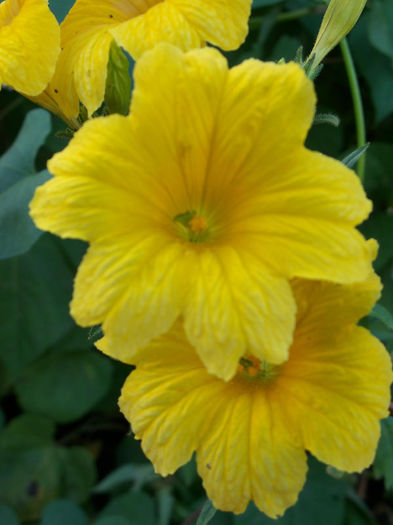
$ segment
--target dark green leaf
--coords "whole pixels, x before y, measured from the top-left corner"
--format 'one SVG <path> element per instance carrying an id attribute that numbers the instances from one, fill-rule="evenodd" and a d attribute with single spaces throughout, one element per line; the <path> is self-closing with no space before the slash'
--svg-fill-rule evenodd
<path id="1" fill-rule="evenodd" d="M 50 3 L 50 7 L 52 11 L 55 15 L 58 21 L 58 22 L 62 22 L 65 17 L 75 2 L 75 0 L 51 0 Z"/>
<path id="2" fill-rule="evenodd" d="M 157 525 L 157 520 L 154 511 L 154 502 L 151 497 L 144 493 L 140 492 L 127 492 L 127 493 L 112 499 L 99 516 L 101 518 L 113 516 L 114 517 L 123 517 L 129 520 L 130 525 Z"/>
<path id="3" fill-rule="evenodd" d="M 0 435 L 0 448 L 14 447 L 18 448 L 26 446 L 30 447 L 35 446 L 43 446 L 51 443 L 55 432 L 55 424 L 50 420 L 41 416 L 33 414 L 22 414 L 11 421 Z"/>
<path id="4" fill-rule="evenodd" d="M 123 517 L 117 516 L 110 516 L 112 517 L 100 518 L 98 521 L 94 522 L 94 525 L 130 525 L 130 521 Z"/>
<path id="5" fill-rule="evenodd" d="M 0 524 L 3 525 L 20 525 L 19 519 L 18 518 L 14 511 L 9 507 L 5 505 L 1 504 L 0 505 Z"/>
<path id="6" fill-rule="evenodd" d="M 158 478 L 158 475 L 154 473 L 154 469 L 152 465 L 148 463 L 142 464 L 129 464 L 120 466 L 103 479 L 94 489 L 94 492 L 99 493 L 104 493 L 109 492 L 125 484 L 136 483 L 140 488 L 144 484 Z"/>
<path id="7" fill-rule="evenodd" d="M 51 351 L 39 359 L 22 374 L 14 386 L 21 406 L 27 411 L 40 413 L 52 418 L 56 421 L 64 423 L 78 419 L 87 413 L 106 393 L 110 386 L 112 371 L 112 363 L 106 358 L 94 350 L 76 350 L 70 351 Z"/>
<path id="8" fill-rule="evenodd" d="M 27 254 L 0 262 L 0 316 L 2 320 L 2 329 L 0 333 L 0 357 L 12 379 L 28 365 L 69 331 L 73 323 L 68 313 L 68 306 L 71 296 L 73 276 L 73 272 L 67 267 L 55 241 L 48 235 L 44 235 Z"/>
<path id="9" fill-rule="evenodd" d="M 374 472 L 377 477 L 383 477 L 385 481 L 385 485 L 388 490 L 393 490 L 393 417 L 389 417 L 381 421 L 381 435 L 373 467 Z"/>
<path id="10" fill-rule="evenodd" d="M 345 515 L 343 525 L 377 525 L 370 511 L 365 504 L 359 497 L 357 494 L 351 491 L 350 493 L 350 497 L 348 497 L 345 506 Z"/>
<path id="11" fill-rule="evenodd" d="M 385 307 L 380 304 L 376 304 L 370 313 L 369 316 L 373 318 L 377 319 L 383 323 L 386 326 L 392 330 L 393 330 L 393 316 Z"/>
<path id="12" fill-rule="evenodd" d="M 158 507 L 158 521 L 157 525 L 169 525 L 171 520 L 172 511 L 176 500 L 172 492 L 172 487 L 168 485 L 164 485 L 157 493 Z"/>
<path id="13" fill-rule="evenodd" d="M 201 512 L 197 520 L 197 525 L 207 525 L 212 519 L 216 513 L 216 509 L 213 505 L 210 500 L 207 500 L 203 507 Z"/>
<path id="14" fill-rule="evenodd" d="M 18 136 L 14 143 L 0 159 L 0 192 L 4 191 L 27 176 L 35 174 L 34 163 L 38 150 L 43 144 L 51 129 L 51 122 L 49 113 L 41 109 L 36 109 L 29 112 L 26 117 Z"/>
<path id="15" fill-rule="evenodd" d="M 29 204 L 34 194 L 36 188 L 51 178 L 49 172 L 44 171 L 36 175 L 29 175 L 10 187 L 0 195 L 0 259 L 12 257 L 27 252 L 43 233 L 41 230 L 37 229 L 29 215 Z"/>
<path id="16" fill-rule="evenodd" d="M 59 461 L 62 471 L 62 479 L 61 494 L 65 497 L 79 503 L 83 503 L 87 500 L 96 481 L 97 474 L 94 459 L 91 453 L 87 450 L 81 447 L 72 447 L 70 448 L 58 448 L 58 455 Z"/>
<path id="17" fill-rule="evenodd" d="M 393 216 L 385 212 L 381 213 L 373 213 L 367 221 L 367 222 L 361 225 L 361 232 L 368 238 L 374 238 L 378 241 L 379 245 L 378 255 L 374 265 L 377 272 L 383 269 L 386 265 L 393 257 L 393 244 L 392 240 L 393 224 Z"/>
<path id="18" fill-rule="evenodd" d="M 40 525 L 88 525 L 88 518 L 81 508 L 71 501 L 65 500 L 59 500 L 51 503 L 45 508 Z"/>
<path id="19" fill-rule="evenodd" d="M 393 33 L 392 29 L 393 25 L 393 5 L 391 0 L 374 0 L 370 4 L 370 14 L 368 20 L 368 32 L 369 40 L 377 50 L 391 58 L 393 64 Z"/>

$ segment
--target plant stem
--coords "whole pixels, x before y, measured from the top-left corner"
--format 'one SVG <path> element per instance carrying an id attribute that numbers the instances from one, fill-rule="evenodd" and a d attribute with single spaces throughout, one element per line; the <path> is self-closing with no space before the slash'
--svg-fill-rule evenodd
<path id="1" fill-rule="evenodd" d="M 363 104 L 358 79 L 351 52 L 346 37 L 340 42 L 340 46 L 346 69 L 352 98 L 355 115 L 357 142 L 358 149 L 366 144 L 366 131 Z M 359 159 L 357 167 L 357 173 L 362 183 L 364 182 L 366 156 L 364 153 L 360 159 Z"/>

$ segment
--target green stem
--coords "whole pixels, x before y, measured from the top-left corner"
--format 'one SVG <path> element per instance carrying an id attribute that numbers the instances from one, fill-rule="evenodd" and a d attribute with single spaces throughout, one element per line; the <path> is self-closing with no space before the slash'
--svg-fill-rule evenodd
<path id="1" fill-rule="evenodd" d="M 358 149 L 366 144 L 366 130 L 363 104 L 358 79 L 351 52 L 346 37 L 340 42 L 340 46 L 346 69 L 349 82 L 355 115 L 357 142 Z M 364 182 L 365 172 L 365 166 L 366 156 L 364 153 L 358 161 L 357 169 L 357 173 L 362 183 Z"/>
<path id="2" fill-rule="evenodd" d="M 279 22 L 285 22 L 298 19 L 313 13 L 315 9 L 315 7 L 311 8 L 303 8 L 296 10 L 288 12 L 283 13 L 277 16 L 276 21 Z M 263 16 L 251 17 L 249 25 L 250 29 L 254 29 L 260 26 L 263 21 L 266 17 Z"/>

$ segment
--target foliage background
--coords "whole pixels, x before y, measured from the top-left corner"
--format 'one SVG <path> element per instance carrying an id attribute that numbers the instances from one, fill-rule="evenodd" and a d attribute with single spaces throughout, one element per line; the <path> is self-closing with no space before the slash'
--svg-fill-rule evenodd
<path id="1" fill-rule="evenodd" d="M 94 349 L 95 332 L 76 327 L 68 313 L 74 273 L 85 249 L 84 243 L 63 240 L 36 230 L 27 215 L 27 207 L 36 187 L 49 177 L 45 169 L 46 160 L 66 145 L 66 139 L 55 137 L 55 132 L 63 129 L 65 124 L 5 87 L 0 93 L 0 479 L 0 525 L 30 524 L 35 525 L 162 525 L 191 523 L 205 496 L 193 462 L 165 480 L 157 476 L 129 432 L 129 427 L 117 408 L 117 396 L 130 367 L 110 360 Z M 385 283 L 381 304 L 386 308 L 363 322 L 385 342 L 389 350 L 393 349 L 393 264 L 393 2 L 389 0 L 369 0 L 365 11 L 349 39 L 360 79 L 366 114 L 368 139 L 371 143 L 367 156 L 365 187 L 374 204 L 374 212 L 362 229 L 365 234 L 379 239 L 380 251 L 375 266 Z M 308 480 L 297 504 L 276 525 L 364 525 L 393 524 L 393 417 L 382 424 L 382 436 L 374 466 L 360 475 L 347 475 L 330 469 L 311 458 Z M 241 49 L 227 56 L 233 65 L 251 56 L 267 60 L 292 59 L 301 44 L 309 52 L 319 27 L 323 5 L 313 0 L 255 0 L 250 35 Z M 352 104 L 346 73 L 339 47 L 325 61 L 325 67 L 316 82 L 319 101 L 318 112 L 335 112 L 341 119 L 340 128 L 317 124 L 310 132 L 308 146 L 340 159 L 357 146 Z M 243 516 L 218 512 L 212 521 L 212 525 L 266 525 L 274 523 L 251 506 Z M 73 0 L 51 0 L 51 7 L 60 21 L 72 4 Z"/>

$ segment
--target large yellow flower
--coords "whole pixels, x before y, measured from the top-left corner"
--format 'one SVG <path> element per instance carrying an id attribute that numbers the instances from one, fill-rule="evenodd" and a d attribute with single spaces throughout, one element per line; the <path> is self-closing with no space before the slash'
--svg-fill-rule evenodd
<path id="1" fill-rule="evenodd" d="M 67 117 L 76 117 L 79 112 L 79 100 L 85 105 L 90 114 L 100 107 L 104 98 L 108 57 L 111 43 L 113 38 L 135 59 L 159 42 L 168 42 L 176 45 L 185 50 L 200 47 L 207 41 L 226 50 L 236 49 L 243 41 L 247 33 L 247 25 L 252 0 L 77 0 L 61 26 L 62 40 L 62 51 L 55 77 L 51 86 L 51 94 Z M 166 74 L 162 68 L 159 75 Z"/>
<path id="2" fill-rule="evenodd" d="M 0 5 L 0 84 L 6 84 L 23 94 L 30 95 L 37 95 L 44 90 L 54 73 L 57 59 L 60 52 L 60 29 L 54 16 L 49 9 L 47 0 L 5 0 Z"/>
<path id="3" fill-rule="evenodd" d="M 101 343 L 101 350 L 128 362 L 137 348 L 169 329 L 177 317 L 183 316 L 186 333 L 210 372 L 229 380 L 236 371 L 239 358 L 247 352 L 276 364 L 286 360 L 294 329 L 296 306 L 288 280 L 297 277 L 348 283 L 366 279 L 375 245 L 367 243 L 354 226 L 367 216 L 371 207 L 354 173 L 339 162 L 304 148 L 303 143 L 314 114 L 315 97 L 312 84 L 296 64 L 280 65 L 250 60 L 230 70 L 221 54 L 212 48 L 185 53 L 164 43 L 142 57 L 135 69 L 135 88 L 129 117 L 116 115 L 87 122 L 66 148 L 48 163 L 54 178 L 38 190 L 30 208 L 38 227 L 66 237 L 78 238 L 92 243 L 77 274 L 71 312 L 80 325 L 102 324 L 106 337 Z"/>
<path id="4" fill-rule="evenodd" d="M 390 359 L 382 344 L 365 329 L 355 326 L 356 320 L 368 312 L 378 295 L 379 283 L 375 276 L 364 283 L 345 286 L 329 283 L 298 281 L 293 284 L 299 308 L 294 339 L 288 362 L 280 366 L 273 366 L 249 356 L 242 358 L 237 375 L 229 383 L 208 374 L 194 349 L 189 345 L 180 322 L 137 354 L 135 359 L 136 367 L 125 383 L 119 403 L 145 453 L 152 461 L 157 472 L 167 476 L 187 462 L 196 450 L 198 469 L 208 495 L 217 509 L 242 513 L 251 499 L 268 516 L 276 517 L 296 501 L 305 479 L 306 469 L 306 449 L 320 460 L 344 471 L 360 471 L 372 462 L 380 433 L 380 418 L 387 417 L 392 376 Z"/>

